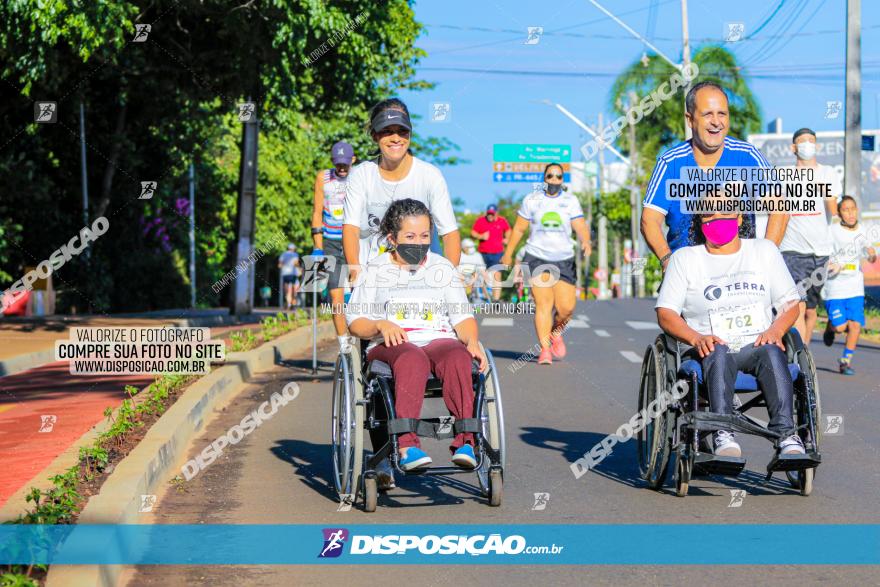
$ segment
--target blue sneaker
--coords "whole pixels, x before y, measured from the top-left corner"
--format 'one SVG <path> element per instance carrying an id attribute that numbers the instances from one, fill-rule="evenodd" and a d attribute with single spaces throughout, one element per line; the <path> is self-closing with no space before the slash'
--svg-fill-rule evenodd
<path id="1" fill-rule="evenodd" d="M 406 449 L 405 456 L 401 458 L 399 465 L 403 470 L 407 471 L 428 466 L 432 463 L 432 459 L 423 451 L 417 447 L 410 447 Z"/>
<path id="2" fill-rule="evenodd" d="M 472 446 L 467 444 L 466 444 L 456 450 L 452 457 L 452 462 L 459 467 L 467 469 L 472 469 L 476 467 L 477 463 Z"/>

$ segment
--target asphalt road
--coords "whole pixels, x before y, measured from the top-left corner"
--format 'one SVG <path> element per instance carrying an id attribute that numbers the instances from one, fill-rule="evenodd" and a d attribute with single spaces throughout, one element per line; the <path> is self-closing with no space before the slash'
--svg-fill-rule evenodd
<path id="1" fill-rule="evenodd" d="M 650 300 L 580 303 L 576 323 L 566 335 L 569 357 L 548 367 L 530 363 L 513 372 L 508 367 L 536 342 L 529 316 L 483 321 L 480 338 L 493 351 L 501 379 L 507 429 L 507 459 L 503 506 L 491 509 L 475 487 L 473 476 L 398 479 L 399 488 L 379 498 L 379 511 L 369 515 L 358 509 L 337 513 L 329 446 L 330 372 L 336 351 L 332 345 L 319 349 L 323 368 L 315 380 L 305 359 L 294 360 L 268 374 L 247 389 L 206 431 L 191 452 L 192 456 L 292 378 L 303 388 L 298 398 L 190 482 L 162 494 L 150 522 L 162 524 L 203 523 L 253 524 L 488 523 L 511 524 L 682 523 L 879 523 L 877 502 L 880 405 L 876 400 L 880 383 L 880 348 L 858 349 L 854 363 L 858 375 L 848 378 L 835 373 L 840 342 L 830 350 L 814 339 L 824 415 L 843 415 L 843 433 L 823 437 L 823 463 L 817 473 L 812 497 L 800 497 L 781 476 L 763 486 L 764 471 L 773 449 L 767 441 L 754 437 L 739 437 L 749 465 L 738 478 L 703 477 L 692 481 L 688 498 L 675 498 L 668 481 L 662 493 L 646 489 L 638 476 L 634 441 L 622 444 L 594 470 L 577 480 L 568 466 L 636 412 L 639 365 L 645 348 L 658 333 Z M 870 567 L 794 566 L 663 566 L 445 567 L 407 567 L 405 582 L 414 585 L 446 585 L 450 583 L 528 585 L 541 581 L 555 585 L 677 585 L 701 582 L 717 585 L 772 584 L 787 585 L 878 583 L 876 569 Z M 397 568 L 372 566 L 142 567 L 128 571 L 129 585 L 310 585 L 403 582 Z M 423 443 L 438 465 L 448 455 L 442 445 Z M 535 493 L 551 494 L 545 510 L 534 511 Z M 747 491 L 741 507 L 731 507 L 731 489 Z M 720 532 L 717 542 L 690 547 L 724 549 L 725 537 Z"/>

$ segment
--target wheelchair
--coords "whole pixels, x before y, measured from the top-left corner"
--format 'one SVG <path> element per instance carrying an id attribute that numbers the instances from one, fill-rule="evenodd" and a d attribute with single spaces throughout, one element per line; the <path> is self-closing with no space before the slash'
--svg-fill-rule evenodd
<path id="1" fill-rule="evenodd" d="M 491 352 L 484 348 L 489 370 L 484 375 L 474 363 L 472 375 L 475 396 L 473 412 L 477 417 L 455 421 L 446 408 L 442 398 L 442 382 L 432 376 L 426 383 L 425 396 L 420 419 L 397 418 L 394 403 L 394 383 L 390 366 L 382 361 L 366 361 L 366 341 L 361 341 L 360 346 L 354 344 L 351 352 L 340 352 L 334 368 L 331 425 L 331 438 L 335 488 L 341 500 L 353 502 L 362 497 L 365 512 L 375 512 L 379 494 L 375 467 L 384 459 L 389 457 L 393 470 L 399 475 L 450 475 L 476 473 L 479 489 L 492 507 L 502 503 L 503 475 L 505 461 L 505 441 L 502 402 L 497 372 Z M 473 433 L 477 465 L 474 469 L 463 469 L 456 466 L 441 466 L 405 471 L 399 466 L 398 435 L 414 431 L 418 436 L 440 439 L 451 438 L 460 433 Z M 369 430 L 383 430 L 389 440 L 371 455 L 364 447 Z"/>
<path id="2" fill-rule="evenodd" d="M 779 439 L 779 434 L 769 430 L 763 422 L 747 413 L 750 409 L 767 406 L 756 378 L 742 372 L 737 373 L 734 397 L 734 414 L 724 415 L 710 412 L 707 389 L 703 382 L 701 362 L 693 359 L 682 360 L 681 343 L 662 332 L 646 350 L 642 364 L 639 388 L 639 410 L 646 410 L 651 403 L 683 382 L 687 383 L 687 393 L 678 400 L 669 401 L 656 418 L 645 417 L 646 426 L 637 435 L 637 450 L 640 475 L 650 488 L 658 490 L 663 486 L 671 458 L 675 458 L 674 473 L 675 493 L 680 497 L 686 496 L 693 476 L 704 475 L 738 476 L 747 462 L 742 458 L 716 455 L 704 442 L 711 442 L 711 432 L 722 429 L 765 437 L 772 441 Z M 775 455 L 768 464 L 764 483 L 768 483 L 775 472 L 784 472 L 793 488 L 806 497 L 812 492 L 815 470 L 822 460 L 819 451 L 821 409 L 819 387 L 812 355 L 802 342 L 796 330 L 792 329 L 785 336 L 783 342 L 793 383 L 793 418 L 797 431 L 805 447 L 806 455 Z M 739 395 L 760 392 L 744 402 Z"/>

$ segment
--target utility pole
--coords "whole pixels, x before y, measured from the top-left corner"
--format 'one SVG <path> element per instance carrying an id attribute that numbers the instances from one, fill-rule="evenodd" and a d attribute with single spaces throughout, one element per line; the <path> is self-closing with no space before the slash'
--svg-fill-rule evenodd
<path id="1" fill-rule="evenodd" d="M 640 234 L 641 200 L 637 184 L 638 180 L 638 161 L 635 129 L 634 125 L 629 125 L 629 156 L 632 163 L 630 167 L 631 176 L 630 185 L 631 220 L 631 252 L 630 275 L 631 279 L 630 290 L 634 298 L 638 295 L 638 277 L 633 270 L 635 266 L 635 259 L 640 258 L 639 238 Z M 629 97 L 631 105 L 637 103 L 637 97 L 634 92 L 630 92 Z"/>
<path id="2" fill-rule="evenodd" d="M 681 0 L 682 35 L 683 36 L 682 55 L 682 63 L 683 69 L 687 68 L 690 63 L 690 48 L 689 43 L 688 20 L 687 0 Z M 688 125 L 684 122 L 685 136 L 686 141 L 692 139 L 692 131 Z M 684 88 L 684 95 L 686 96 L 691 87 L 690 80 Z M 683 111 L 686 112 L 686 104 Z"/>
<path id="3" fill-rule="evenodd" d="M 598 193 L 600 204 L 600 215 L 598 221 L 598 270 L 601 277 L 598 281 L 599 287 L 599 299 L 608 299 L 608 261 L 607 238 L 607 220 L 601 202 L 605 189 L 604 149 L 599 149 L 598 156 Z M 598 119 L 598 128 L 603 129 L 603 115 L 599 112 Z"/>
<path id="4" fill-rule="evenodd" d="M 188 175 L 189 183 L 189 207 L 190 211 L 189 226 L 189 269 L 191 285 L 190 290 L 191 295 L 190 308 L 196 308 L 196 276 L 195 253 L 195 213 L 194 186 L 195 182 L 194 175 L 194 164 L 190 162 Z"/>
<path id="5" fill-rule="evenodd" d="M 847 0 L 847 36 L 846 61 L 845 157 L 844 193 L 853 196 L 861 207 L 861 71 L 860 48 L 861 0 Z"/>
<path id="6" fill-rule="evenodd" d="M 259 124 L 255 111 L 247 122 L 243 122 L 239 192 L 237 215 L 237 242 L 236 265 L 240 270 L 236 276 L 232 307 L 234 315 L 251 314 L 253 306 L 253 287 L 255 270 L 249 260 L 254 244 L 257 174 L 258 138 Z"/>
<path id="7" fill-rule="evenodd" d="M 81 179 L 82 193 L 83 221 L 85 226 L 89 226 L 89 200 L 88 189 L 87 166 L 85 130 L 84 113 L 84 104 L 80 100 L 79 117 L 80 135 L 81 157 Z M 88 256 L 88 248 L 86 252 Z"/>

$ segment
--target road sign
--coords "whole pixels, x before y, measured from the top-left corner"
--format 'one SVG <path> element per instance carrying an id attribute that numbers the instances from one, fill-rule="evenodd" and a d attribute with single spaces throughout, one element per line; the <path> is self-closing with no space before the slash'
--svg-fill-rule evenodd
<path id="1" fill-rule="evenodd" d="M 533 172 L 543 173 L 547 163 L 531 163 L 509 162 L 496 162 L 493 163 L 493 171 L 498 172 Z M 570 171 L 571 163 L 561 163 L 564 172 L 566 173 Z"/>
<path id="2" fill-rule="evenodd" d="M 560 162 L 571 162 L 571 146 L 559 144 L 494 144 L 493 149 L 493 160 L 499 162 L 541 163 Z"/>
<path id="3" fill-rule="evenodd" d="M 543 172 L 533 173 L 498 172 L 497 172 L 493 173 L 493 181 L 498 182 L 524 182 L 539 183 L 544 181 Z M 563 182 L 570 182 L 570 173 L 563 173 Z"/>

